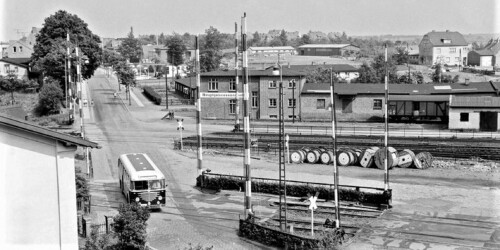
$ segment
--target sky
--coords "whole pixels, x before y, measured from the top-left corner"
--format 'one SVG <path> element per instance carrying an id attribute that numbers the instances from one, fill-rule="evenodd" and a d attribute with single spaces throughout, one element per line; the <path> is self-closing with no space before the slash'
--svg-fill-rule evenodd
<path id="1" fill-rule="evenodd" d="M 500 33 L 500 1 L 492 0 L 137 0 L 133 1 L 125 0 L 0 0 L 0 41 L 19 39 L 22 32 L 29 32 L 32 27 L 43 27 L 44 19 L 61 9 L 77 15 L 86 22 L 93 33 L 103 37 L 126 37 L 132 25 L 135 35 L 184 33 L 199 34 L 204 33 L 206 29 L 212 26 L 225 33 L 234 33 L 234 22 L 240 25 L 242 13 L 247 12 L 247 32 L 266 32 L 272 29 L 284 29 L 288 31 L 298 31 L 303 34 L 309 31 L 338 32 L 345 31 L 348 36 L 372 35 L 422 35 L 433 30 L 440 31 L 448 30 L 468 34 Z"/>

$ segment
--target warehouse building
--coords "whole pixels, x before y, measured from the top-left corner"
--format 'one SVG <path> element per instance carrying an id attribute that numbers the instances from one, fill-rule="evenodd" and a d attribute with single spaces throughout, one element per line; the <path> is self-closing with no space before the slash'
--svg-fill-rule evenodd
<path id="1" fill-rule="evenodd" d="M 394 120 L 404 119 L 415 120 L 439 120 L 443 122 L 448 122 L 450 129 L 476 129 L 485 130 L 498 129 L 497 115 L 490 113 L 495 111 L 500 92 L 499 82 L 489 82 L 472 83 L 410 85 L 404 84 L 389 84 L 389 119 Z M 335 84 L 335 108 L 337 112 L 337 116 L 340 120 L 361 121 L 369 121 L 382 120 L 384 115 L 384 99 L 385 89 L 384 84 Z M 319 83 L 311 84 L 307 83 L 301 91 L 300 116 L 302 121 L 327 121 L 331 119 L 330 85 L 326 83 Z M 460 118 L 460 113 L 469 113 L 470 121 L 465 121 L 465 114 L 461 114 L 462 122 Z M 450 99 L 455 101 L 450 103 Z"/>
<path id="2" fill-rule="evenodd" d="M 353 56 L 360 52 L 360 48 L 350 44 L 309 44 L 303 45 L 298 47 L 299 55 L 310 56 Z"/>

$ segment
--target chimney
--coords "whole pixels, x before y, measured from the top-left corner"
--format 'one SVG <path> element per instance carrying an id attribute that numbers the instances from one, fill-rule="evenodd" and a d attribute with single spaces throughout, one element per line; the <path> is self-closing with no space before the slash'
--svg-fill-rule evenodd
<path id="1" fill-rule="evenodd" d="M 469 78 L 465 78 L 465 83 L 464 84 L 468 86 L 469 84 Z"/>

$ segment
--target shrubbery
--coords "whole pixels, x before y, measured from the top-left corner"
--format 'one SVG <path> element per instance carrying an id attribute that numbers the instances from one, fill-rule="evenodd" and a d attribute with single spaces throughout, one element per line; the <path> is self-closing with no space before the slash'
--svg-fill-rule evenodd
<path id="1" fill-rule="evenodd" d="M 152 88 L 148 86 L 147 86 L 143 87 L 143 88 L 145 96 L 154 102 L 155 104 L 160 105 L 162 100 L 161 96 Z"/>
<path id="2" fill-rule="evenodd" d="M 382 192 L 364 192 L 348 188 L 339 188 L 339 200 L 346 201 L 351 201 L 369 204 L 381 205 L 382 204 L 389 204 L 392 197 L 390 190 L 388 193 Z M 239 178 L 234 178 L 227 176 L 216 177 L 208 175 L 199 175 L 197 179 L 197 186 L 201 186 L 202 180 L 202 176 L 204 177 L 202 187 L 219 191 L 220 190 L 245 190 L 245 183 L 243 179 Z M 300 197 L 306 196 L 309 193 L 319 192 L 319 199 L 333 200 L 334 196 L 333 188 L 331 189 L 326 186 L 315 186 L 304 183 L 303 185 L 291 184 L 287 184 L 287 195 L 291 196 Z M 279 195 L 279 184 L 277 180 L 273 181 L 262 181 L 254 178 L 251 189 L 255 192 Z"/>
<path id="3" fill-rule="evenodd" d="M 59 82 L 49 77 L 45 82 L 39 93 L 39 99 L 38 104 L 36 108 L 36 113 L 41 116 L 60 113 L 59 112 L 61 106 L 61 102 L 64 98 L 63 91 L 59 86 Z"/>

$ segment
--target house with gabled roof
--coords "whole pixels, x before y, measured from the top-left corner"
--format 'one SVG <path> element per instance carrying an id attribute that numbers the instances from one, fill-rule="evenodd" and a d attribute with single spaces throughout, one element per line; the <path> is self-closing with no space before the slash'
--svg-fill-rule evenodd
<path id="1" fill-rule="evenodd" d="M 500 56 L 500 38 L 495 39 L 490 39 L 486 45 L 481 50 L 473 51 L 469 52 L 468 57 L 468 64 L 472 66 L 491 67 L 491 66 L 498 67 L 500 66 L 500 62 L 496 59 Z"/>
<path id="2" fill-rule="evenodd" d="M 0 248 L 5 249 L 78 249 L 77 203 L 76 198 L 75 169 L 75 151 L 80 147 L 99 148 L 98 144 L 84 139 L 59 132 L 33 124 L 27 121 L 0 114 L 0 181 L 2 188 L 2 200 L 4 205 L 0 217 Z"/>
<path id="3" fill-rule="evenodd" d="M 461 33 L 447 30 L 445 31 L 433 31 L 424 35 L 419 45 L 419 60 L 421 64 L 431 65 L 438 64 L 455 65 L 460 66 L 467 65 L 467 57 L 471 47 L 467 42 Z"/>

